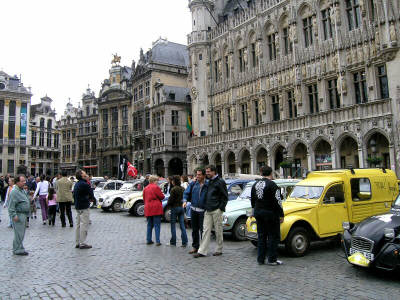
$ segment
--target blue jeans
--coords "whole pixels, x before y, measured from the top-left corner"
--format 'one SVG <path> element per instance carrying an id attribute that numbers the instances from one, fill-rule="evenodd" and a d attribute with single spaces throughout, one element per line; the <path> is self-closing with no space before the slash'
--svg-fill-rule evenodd
<path id="1" fill-rule="evenodd" d="M 175 207 L 171 209 L 171 235 L 170 244 L 175 245 L 176 245 L 176 222 L 177 216 L 180 225 L 182 244 L 182 245 L 186 245 L 188 244 L 188 240 L 184 221 L 184 211 L 183 207 Z"/>
<path id="2" fill-rule="evenodd" d="M 147 217 L 147 242 L 152 242 L 152 232 L 153 226 L 155 229 L 156 243 L 160 243 L 160 234 L 161 220 L 161 216 L 149 216 L 151 217 Z"/>

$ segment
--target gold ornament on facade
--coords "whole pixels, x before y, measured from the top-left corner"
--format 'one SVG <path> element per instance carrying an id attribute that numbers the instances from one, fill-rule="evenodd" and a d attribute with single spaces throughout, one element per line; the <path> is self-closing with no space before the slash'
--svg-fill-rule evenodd
<path id="1" fill-rule="evenodd" d="M 121 62 L 121 56 L 118 56 L 117 53 L 115 54 L 113 54 L 113 58 L 111 62 L 112 64 L 117 65 Z"/>

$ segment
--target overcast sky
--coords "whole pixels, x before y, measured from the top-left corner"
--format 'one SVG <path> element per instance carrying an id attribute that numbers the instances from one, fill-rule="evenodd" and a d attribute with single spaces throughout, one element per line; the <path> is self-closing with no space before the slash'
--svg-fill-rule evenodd
<path id="1" fill-rule="evenodd" d="M 0 69 L 10 75 L 21 74 L 24 85 L 32 87 L 32 104 L 40 103 L 40 98 L 46 95 L 52 98 L 59 119 L 69 98 L 74 105 L 78 104 L 89 83 L 98 97 L 102 81 L 107 78 L 113 53 L 118 53 L 122 58 L 120 64 L 130 66 L 133 58 L 138 62 L 140 47 L 146 52 L 160 36 L 174 42 L 187 44 L 186 36 L 191 30 L 191 16 L 187 0 L 14 0 L 1 1 L 0 18 L 2 24 L 0 54 Z"/>

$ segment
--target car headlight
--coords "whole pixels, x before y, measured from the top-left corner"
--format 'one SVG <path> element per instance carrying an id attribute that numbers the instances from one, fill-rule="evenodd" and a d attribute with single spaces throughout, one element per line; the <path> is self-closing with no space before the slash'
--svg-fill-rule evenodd
<path id="1" fill-rule="evenodd" d="M 385 238 L 389 239 L 393 239 L 395 236 L 395 232 L 393 228 L 384 228 L 384 234 Z"/>
<path id="2" fill-rule="evenodd" d="M 342 226 L 344 230 L 349 230 L 350 228 L 350 223 L 348 222 L 344 222 L 343 221 Z"/>
<path id="3" fill-rule="evenodd" d="M 228 216 L 227 215 L 223 215 L 222 222 L 223 224 L 227 224 L 228 222 Z"/>

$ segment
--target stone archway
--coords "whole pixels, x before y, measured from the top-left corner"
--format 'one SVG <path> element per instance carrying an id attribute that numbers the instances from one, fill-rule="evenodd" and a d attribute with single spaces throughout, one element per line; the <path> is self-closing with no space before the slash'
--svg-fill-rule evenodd
<path id="1" fill-rule="evenodd" d="M 341 142 L 339 148 L 340 168 L 359 168 L 359 164 L 358 145 L 355 139 L 350 136 L 346 136 Z"/>
<path id="2" fill-rule="evenodd" d="M 183 173 L 183 163 L 181 159 L 176 157 L 170 160 L 168 164 L 168 174 L 169 176 L 174 175 L 182 175 Z"/>
<path id="3" fill-rule="evenodd" d="M 256 166 L 257 170 L 253 170 L 258 174 L 260 170 L 263 166 L 269 165 L 268 164 L 268 154 L 267 150 L 263 147 L 262 147 L 257 151 L 256 158 Z"/>
<path id="4" fill-rule="evenodd" d="M 244 149 L 241 154 L 241 157 L 240 162 L 241 160 L 240 170 L 242 174 L 251 174 L 251 161 L 250 152 L 246 149 Z"/>
<path id="5" fill-rule="evenodd" d="M 379 132 L 375 132 L 375 133 L 371 135 L 366 144 L 367 152 L 367 159 L 369 167 L 382 167 L 390 169 L 391 167 L 390 154 L 389 145 L 389 141 L 383 134 Z"/>
<path id="6" fill-rule="evenodd" d="M 201 166 L 204 167 L 205 167 L 210 164 L 208 155 L 206 154 L 204 154 L 201 159 Z"/>
<path id="7" fill-rule="evenodd" d="M 164 161 L 161 159 L 157 159 L 154 164 L 154 169 L 157 176 L 165 178 L 165 172 Z"/>
<path id="8" fill-rule="evenodd" d="M 229 153 L 226 158 L 226 167 L 227 173 L 231 174 L 235 174 L 236 173 L 236 169 L 235 154 L 233 152 L 229 152 Z"/>
<path id="9" fill-rule="evenodd" d="M 299 178 L 304 177 L 305 174 L 304 170 L 308 169 L 307 152 L 307 148 L 305 144 L 301 142 L 299 142 L 295 147 L 293 153 L 293 163 L 292 165 L 293 167 L 291 171 L 291 176 L 294 178 Z"/>
<path id="10" fill-rule="evenodd" d="M 198 167 L 198 163 L 197 158 L 195 155 L 193 155 L 190 161 L 190 165 L 191 171 L 190 169 L 191 174 L 194 174 L 195 169 Z"/>
<path id="11" fill-rule="evenodd" d="M 320 139 L 315 145 L 314 156 L 315 162 L 315 166 L 317 170 L 327 170 L 332 169 L 332 151 L 331 146 L 326 140 L 322 139 Z"/>
<path id="12" fill-rule="evenodd" d="M 221 175 L 220 176 L 224 175 L 222 173 L 222 158 L 220 153 L 217 153 L 214 160 L 215 166 L 217 170 L 217 174 Z"/>

